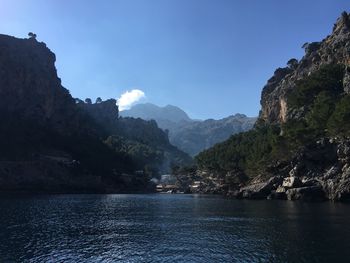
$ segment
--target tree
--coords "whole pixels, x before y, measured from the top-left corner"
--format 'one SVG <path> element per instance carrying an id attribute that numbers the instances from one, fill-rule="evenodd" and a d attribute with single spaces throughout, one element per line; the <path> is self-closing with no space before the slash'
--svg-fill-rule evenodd
<path id="1" fill-rule="evenodd" d="M 344 97 L 337 103 L 334 111 L 328 122 L 328 129 L 332 135 L 349 135 L 350 127 L 350 95 L 347 95 Z"/>
<path id="2" fill-rule="evenodd" d="M 287 63 L 287 65 L 290 69 L 294 69 L 293 70 L 297 68 L 298 64 L 298 60 L 294 58 L 290 59 Z"/>
<path id="3" fill-rule="evenodd" d="M 309 126 L 313 129 L 315 133 L 319 133 L 322 135 L 323 132 L 327 125 L 328 120 L 333 112 L 334 110 L 335 104 L 336 102 L 334 97 L 331 93 L 326 91 L 322 91 L 317 95 L 315 99 L 312 107 L 310 111 L 307 115 L 306 118 L 307 121 Z"/>
<path id="4" fill-rule="evenodd" d="M 95 102 L 96 103 L 101 103 L 102 101 L 103 100 L 99 97 L 98 97 Z"/>
<path id="5" fill-rule="evenodd" d="M 305 52 L 307 55 L 318 50 L 320 46 L 320 42 L 315 42 L 309 43 L 307 42 L 303 44 L 302 48 L 305 49 Z"/>
<path id="6" fill-rule="evenodd" d="M 28 35 L 30 39 L 36 39 L 37 35 L 35 33 L 31 32 L 29 32 Z"/>
<path id="7" fill-rule="evenodd" d="M 343 13 L 342 11 L 341 17 L 342 15 L 342 20 L 347 27 L 350 27 L 350 22 L 348 14 L 345 10 Z"/>
<path id="8" fill-rule="evenodd" d="M 82 99 L 76 98 L 74 99 L 76 104 L 83 103 L 83 101 L 81 100 Z"/>
<path id="9" fill-rule="evenodd" d="M 92 100 L 90 98 L 86 98 L 85 101 L 85 103 L 90 104 L 92 104 Z"/>

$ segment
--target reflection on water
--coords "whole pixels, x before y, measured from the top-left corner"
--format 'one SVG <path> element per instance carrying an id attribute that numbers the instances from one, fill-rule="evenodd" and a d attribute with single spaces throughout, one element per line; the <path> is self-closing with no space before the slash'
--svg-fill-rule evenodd
<path id="1" fill-rule="evenodd" d="M 59 195 L 51 196 L 0 197 L 0 262 L 182 262 L 349 262 L 350 254 L 350 206 L 344 204 L 322 203 L 305 203 L 281 201 L 245 201 L 229 200 L 213 196 L 173 195 Z"/>

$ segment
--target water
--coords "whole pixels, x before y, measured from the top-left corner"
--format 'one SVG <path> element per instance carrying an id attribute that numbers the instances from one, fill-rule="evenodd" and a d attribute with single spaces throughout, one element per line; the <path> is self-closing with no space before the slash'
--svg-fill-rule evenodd
<path id="1" fill-rule="evenodd" d="M 160 195 L 69 195 L 0 197 L 0 262 L 350 262 L 350 205 L 326 203 L 304 203 L 281 201 L 249 201 L 227 200 L 216 196 Z"/>

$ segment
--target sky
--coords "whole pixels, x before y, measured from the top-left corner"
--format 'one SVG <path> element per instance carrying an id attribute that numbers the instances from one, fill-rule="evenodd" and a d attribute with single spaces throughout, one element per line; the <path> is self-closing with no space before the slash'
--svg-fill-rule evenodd
<path id="1" fill-rule="evenodd" d="M 159 0 L 0 0 L 0 33 L 26 38 L 29 31 L 36 33 L 38 41 L 43 41 L 56 55 L 56 66 L 64 87 L 70 90 L 73 97 L 95 99 L 99 96 L 103 99 L 116 98 L 122 109 L 127 109 L 132 103 L 149 102 L 162 106 L 170 104 L 178 106 L 187 112 L 191 117 L 196 119 L 221 118 L 237 113 L 242 113 L 251 116 L 257 116 L 260 109 L 260 100 L 261 90 L 276 68 L 285 66 L 290 57 L 300 59 L 305 51 L 300 47 L 306 42 L 319 41 L 330 34 L 334 23 L 342 11 L 350 11 L 350 0 L 344 0 Z"/>

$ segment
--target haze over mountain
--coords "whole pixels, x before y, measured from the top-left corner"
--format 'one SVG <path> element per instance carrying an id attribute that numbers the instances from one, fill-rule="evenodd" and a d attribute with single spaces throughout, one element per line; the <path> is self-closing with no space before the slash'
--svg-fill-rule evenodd
<path id="1" fill-rule="evenodd" d="M 201 120 L 194 120 L 189 117 L 186 112 L 178 107 L 171 105 L 169 105 L 162 107 L 149 103 L 143 104 L 136 104 L 129 110 L 121 111 L 120 116 L 139 118 L 146 120 L 155 120 L 161 129 L 168 130 L 170 142 L 182 150 L 193 156 L 205 149 L 209 148 L 214 145 L 227 139 L 232 135 L 237 133 L 246 131 L 251 129 L 256 121 L 256 117 L 248 117 L 243 114 L 235 114 L 219 120 L 209 119 L 203 121 Z"/>

